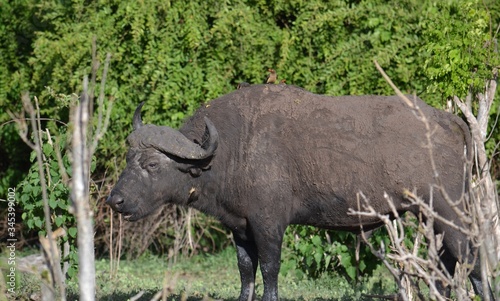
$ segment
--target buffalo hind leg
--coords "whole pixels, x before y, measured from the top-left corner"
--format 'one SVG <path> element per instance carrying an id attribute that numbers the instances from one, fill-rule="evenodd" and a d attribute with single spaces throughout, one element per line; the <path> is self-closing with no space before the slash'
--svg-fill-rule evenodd
<path id="1" fill-rule="evenodd" d="M 490 298 L 491 301 L 494 301 L 495 299 L 489 283 L 487 283 L 486 288 L 487 291 L 485 293 L 481 273 L 481 264 L 479 259 L 476 260 L 476 261 L 473 269 L 469 275 L 469 280 L 471 281 L 475 294 L 481 297 L 481 300 L 485 300 L 485 295 L 489 294 Z"/>
<path id="2" fill-rule="evenodd" d="M 452 277 L 455 273 L 455 271 L 457 260 L 458 259 L 454 258 L 446 248 L 443 248 L 442 253 L 440 256 L 441 263 L 443 264 L 446 270 Z M 441 295 L 449 299 L 451 295 L 451 288 L 450 286 L 446 286 L 445 288 L 444 284 L 440 281 L 437 281 L 436 286 Z"/>
<path id="3" fill-rule="evenodd" d="M 481 300 L 485 300 L 485 294 L 489 294 L 490 300 L 494 301 L 495 300 L 489 284 L 487 284 L 487 292 L 484 291 L 482 278 L 481 275 L 481 266 L 479 258 L 474 259 L 474 255 L 471 255 L 468 262 L 474 262 L 474 266 L 473 270 L 469 273 L 469 279 L 472 285 L 475 294 L 481 298 Z M 457 260 L 446 250 L 441 257 L 441 260 L 450 274 L 450 275 L 454 275 Z M 450 298 L 450 293 L 451 291 L 450 287 L 443 288 L 441 284 L 441 288 L 445 292 L 444 297 Z"/>
<path id="4" fill-rule="evenodd" d="M 251 294 L 251 300 L 256 300 L 255 291 L 255 277 L 258 264 L 258 255 L 257 248 L 255 242 L 241 239 L 236 234 L 234 238 L 236 245 L 237 251 L 238 265 L 240 274 L 241 282 L 241 290 L 240 294 L 239 301 L 248 301 Z"/>
<path id="5" fill-rule="evenodd" d="M 492 292 L 488 282 L 486 293 L 484 290 L 483 283 L 481 275 L 481 267 L 479 254 L 477 259 L 473 254 L 470 254 L 468 259 L 467 264 L 474 262 L 474 266 L 473 270 L 469 273 L 469 279 L 471 283 L 475 293 L 478 297 L 479 296 L 483 301 L 486 294 L 489 294 L 490 300 L 494 301 L 493 293 Z M 453 256 L 447 248 L 443 248 L 443 252 L 440 257 L 441 261 L 447 270 L 450 275 L 455 275 L 455 270 L 456 264 L 458 260 Z M 444 288 L 442 284 L 438 281 L 438 288 L 441 292 L 444 297 L 450 298 L 451 292 L 451 288 L 449 287 Z M 470 247 L 472 253 L 476 253 L 473 247 Z M 462 252 L 466 252 L 463 249 Z"/>

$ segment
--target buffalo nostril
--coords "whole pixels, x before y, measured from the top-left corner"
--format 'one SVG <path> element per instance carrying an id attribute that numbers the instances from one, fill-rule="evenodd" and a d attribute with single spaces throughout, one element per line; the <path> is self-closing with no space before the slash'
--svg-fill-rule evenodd
<path id="1" fill-rule="evenodd" d="M 119 196 L 115 202 L 116 205 L 122 205 L 124 203 L 124 199 L 120 197 Z"/>
<path id="2" fill-rule="evenodd" d="M 124 199 L 121 197 L 117 195 L 110 195 L 106 201 L 107 204 L 111 206 L 114 210 L 120 209 L 120 208 L 124 202 Z"/>

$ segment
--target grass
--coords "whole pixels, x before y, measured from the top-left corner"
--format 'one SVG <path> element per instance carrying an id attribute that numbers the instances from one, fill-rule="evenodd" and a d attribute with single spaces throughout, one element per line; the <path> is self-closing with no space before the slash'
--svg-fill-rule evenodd
<path id="1" fill-rule="evenodd" d="M 214 299 L 231 300 L 237 300 L 240 288 L 239 273 L 237 267 L 236 256 L 234 248 L 229 248 L 217 255 L 201 255 L 188 259 L 183 259 L 170 266 L 165 259 L 156 256 L 146 255 L 135 261 L 121 262 L 119 272 L 114 278 L 109 277 L 109 260 L 99 260 L 96 264 L 97 286 L 97 299 L 105 301 L 126 300 L 134 296 L 141 291 L 146 291 L 140 300 L 148 300 L 165 285 L 171 293 L 169 300 L 180 300 L 186 297 L 190 300 L 201 300 L 207 296 Z M 394 293 L 394 285 L 392 280 L 385 270 L 380 268 L 373 277 L 364 279 L 355 285 L 339 275 L 326 275 L 318 279 L 298 279 L 290 275 L 279 277 L 280 296 L 281 300 L 361 300 L 364 293 Z M 259 272 L 256 286 L 257 296 L 262 296 L 263 288 L 261 276 Z M 76 286 L 72 284 L 70 288 L 73 292 L 77 290 Z"/>
<path id="2" fill-rule="evenodd" d="M 182 259 L 174 264 L 169 265 L 165 258 L 152 255 L 145 255 L 136 260 L 120 262 L 120 267 L 117 274 L 113 278 L 110 273 L 109 260 L 101 259 L 96 261 L 96 300 L 109 301 L 121 301 L 128 300 L 143 291 L 143 295 L 139 300 L 149 300 L 164 287 L 168 288 L 169 296 L 168 300 L 180 300 L 197 301 L 210 299 L 234 301 L 238 299 L 240 287 L 239 275 L 234 248 L 229 248 L 217 255 L 200 255 L 187 259 Z M 280 300 L 363 300 L 363 294 L 392 294 L 395 290 L 394 282 L 386 270 L 380 266 L 372 276 L 361 280 L 355 284 L 338 275 L 326 275 L 316 279 L 299 279 L 290 274 L 285 276 L 280 275 L 279 282 Z M 33 277 L 24 275 L 21 279 L 25 299 L 21 298 L 16 300 L 28 300 L 33 291 L 39 290 Z M 68 300 L 78 300 L 78 285 L 76 280 L 68 282 Z M 262 278 L 259 271 L 256 286 L 257 296 L 261 298 L 263 291 Z"/>

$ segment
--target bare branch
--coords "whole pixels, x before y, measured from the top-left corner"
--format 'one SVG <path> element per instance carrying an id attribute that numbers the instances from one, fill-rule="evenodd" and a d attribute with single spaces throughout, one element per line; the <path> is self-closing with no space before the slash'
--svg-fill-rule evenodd
<path id="1" fill-rule="evenodd" d="M 80 300 L 85 301 L 93 301 L 95 298 L 95 285 L 94 242 L 94 234 L 92 222 L 93 211 L 90 209 L 89 198 L 89 179 L 90 165 L 87 144 L 87 132 L 89 119 L 88 92 L 88 78 L 84 76 L 83 85 L 83 92 L 79 104 L 76 108 L 72 116 L 72 120 L 74 125 L 72 141 L 73 151 L 73 174 L 71 195 L 78 228 L 78 241 Z"/>
<path id="2" fill-rule="evenodd" d="M 105 93 L 104 89 L 111 57 L 112 56 L 108 53 L 105 61 L 103 73 L 101 83 L 101 87 L 100 94 L 98 98 L 98 122 L 97 127 L 95 131 L 94 136 L 90 150 L 90 153 L 93 154 L 97 147 L 98 142 L 104 135 L 106 131 L 109 124 L 110 116 L 112 108 L 112 102 L 109 102 L 106 111 L 106 115 L 103 120 L 104 103 Z"/>
<path id="3" fill-rule="evenodd" d="M 62 300 L 66 300 L 65 293 L 64 277 L 63 277 L 58 254 L 51 224 L 51 212 L 48 200 L 46 177 L 43 166 L 45 160 L 43 159 L 42 146 L 43 142 L 39 134 L 41 129 L 40 121 L 36 118 L 40 118 L 37 98 L 35 96 L 36 111 L 33 106 L 28 93 L 26 92 L 22 94 L 22 99 L 24 110 L 30 115 L 31 128 L 33 132 L 33 142 L 30 141 L 27 136 L 27 125 L 20 123 L 20 133 L 21 137 L 36 153 L 40 183 L 42 195 L 43 206 L 44 210 L 45 228 L 49 242 L 46 251 L 48 257 L 51 264 L 50 271 L 55 282 L 54 284 L 59 288 Z"/>
<path id="4" fill-rule="evenodd" d="M 409 100 L 396 86 L 392 81 L 387 75 L 375 59 L 374 62 L 374 63 L 377 69 L 388 83 L 393 89 L 396 93 L 409 107 L 414 108 L 415 108 L 414 103 Z"/>
<path id="5" fill-rule="evenodd" d="M 69 184 L 69 177 L 66 169 L 64 165 L 63 158 L 60 149 L 60 138 L 59 135 L 56 139 L 54 150 L 56 155 L 57 160 L 60 172 L 63 182 L 65 185 Z"/>

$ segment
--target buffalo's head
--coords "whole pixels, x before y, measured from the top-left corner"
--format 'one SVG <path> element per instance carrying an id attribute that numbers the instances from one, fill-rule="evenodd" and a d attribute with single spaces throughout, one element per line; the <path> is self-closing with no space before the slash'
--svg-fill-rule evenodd
<path id="1" fill-rule="evenodd" d="M 123 214 L 124 218 L 131 221 L 137 220 L 150 214 L 163 204 L 168 203 L 187 204 L 192 197 L 192 180 L 201 175 L 202 171 L 209 168 L 218 145 L 218 134 L 212 122 L 207 117 L 203 118 L 206 125 L 205 132 L 201 144 L 192 141 L 177 130 L 165 126 L 143 125 L 141 117 L 141 110 L 143 102 L 136 109 L 133 119 L 133 132 L 127 137 L 130 147 L 126 157 L 127 165 L 106 202 L 116 211 Z"/>

